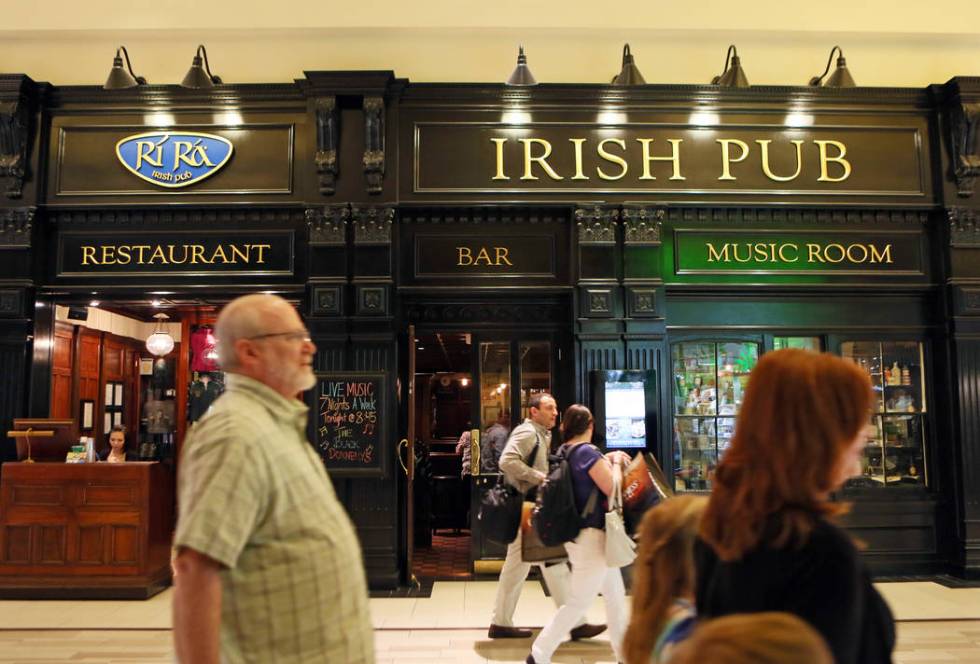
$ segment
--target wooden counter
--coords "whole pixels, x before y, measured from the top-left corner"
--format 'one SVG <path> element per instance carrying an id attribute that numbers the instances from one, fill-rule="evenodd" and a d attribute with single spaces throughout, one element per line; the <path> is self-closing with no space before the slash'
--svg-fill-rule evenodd
<path id="1" fill-rule="evenodd" d="M 5 463 L 0 474 L 0 598 L 149 598 L 170 584 L 170 546 L 173 523 L 173 478 L 170 470 L 155 462 L 132 462 L 116 464 Z"/>

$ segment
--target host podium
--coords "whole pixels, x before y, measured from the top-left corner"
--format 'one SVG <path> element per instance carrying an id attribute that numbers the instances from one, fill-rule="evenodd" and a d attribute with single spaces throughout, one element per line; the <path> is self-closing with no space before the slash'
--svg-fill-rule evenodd
<path id="1" fill-rule="evenodd" d="M 173 519 L 173 474 L 158 462 L 129 462 L 117 464 L 5 463 L 0 474 L 0 598 L 46 599 L 51 598 L 147 598 L 163 590 L 170 582 L 170 548 Z"/>

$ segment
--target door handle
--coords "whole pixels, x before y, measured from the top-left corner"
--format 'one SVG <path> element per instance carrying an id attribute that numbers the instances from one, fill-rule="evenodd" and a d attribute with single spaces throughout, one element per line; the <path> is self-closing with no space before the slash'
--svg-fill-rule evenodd
<path id="1" fill-rule="evenodd" d="M 403 446 L 407 448 L 408 444 L 407 439 L 401 439 L 396 447 L 396 456 L 407 477 L 409 473 L 408 468 L 405 462 L 402 457 L 402 452 Z"/>

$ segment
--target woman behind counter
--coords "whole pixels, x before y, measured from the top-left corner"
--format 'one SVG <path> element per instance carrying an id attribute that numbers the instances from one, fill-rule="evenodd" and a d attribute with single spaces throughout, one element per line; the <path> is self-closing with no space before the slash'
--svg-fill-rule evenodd
<path id="1" fill-rule="evenodd" d="M 109 463 L 117 463 L 137 460 L 136 455 L 126 451 L 126 429 L 124 425 L 118 424 L 112 427 L 109 436 L 109 447 L 104 450 L 99 457 L 101 461 L 105 461 Z"/>

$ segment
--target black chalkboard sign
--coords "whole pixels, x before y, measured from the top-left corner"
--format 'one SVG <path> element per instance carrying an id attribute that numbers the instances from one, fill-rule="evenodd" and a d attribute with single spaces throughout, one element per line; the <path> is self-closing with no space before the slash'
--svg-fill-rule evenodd
<path id="1" fill-rule="evenodd" d="M 316 402 L 312 405 L 315 418 L 312 439 L 331 476 L 363 476 L 386 477 L 389 458 L 386 409 L 388 382 L 386 373 L 318 372 L 316 387 L 312 392 Z"/>

